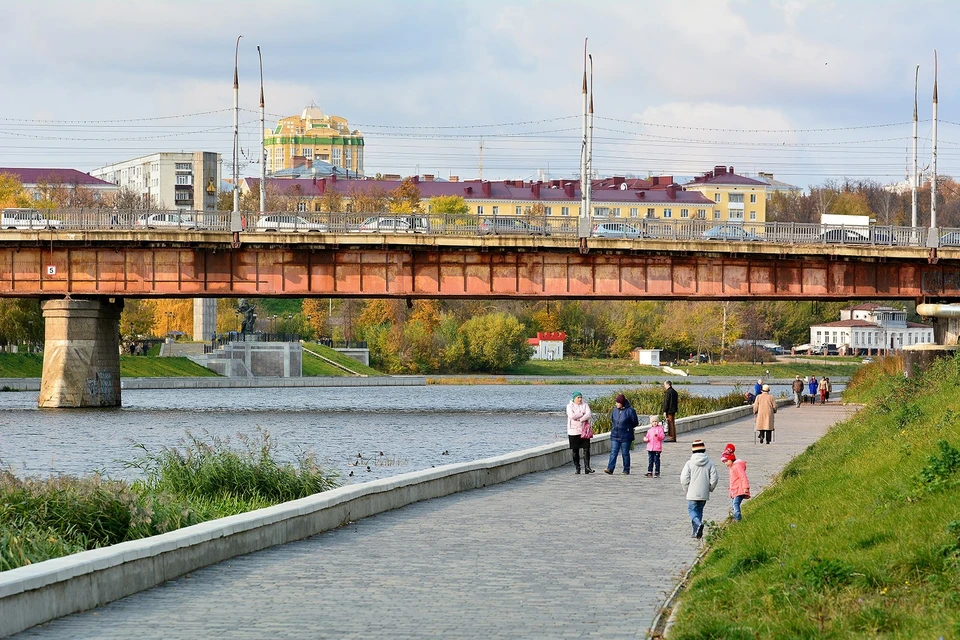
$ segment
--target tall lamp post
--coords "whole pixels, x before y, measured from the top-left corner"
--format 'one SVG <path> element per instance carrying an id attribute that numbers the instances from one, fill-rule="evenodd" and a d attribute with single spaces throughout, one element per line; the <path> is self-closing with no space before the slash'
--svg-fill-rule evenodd
<path id="1" fill-rule="evenodd" d="M 174 316 L 174 312 L 169 311 L 164 312 L 166 320 L 166 336 L 169 340 L 170 336 L 170 324 L 171 320 Z"/>

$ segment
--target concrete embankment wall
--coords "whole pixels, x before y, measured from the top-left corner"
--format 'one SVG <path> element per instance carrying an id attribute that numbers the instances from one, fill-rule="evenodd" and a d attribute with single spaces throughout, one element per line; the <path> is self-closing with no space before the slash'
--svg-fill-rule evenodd
<path id="1" fill-rule="evenodd" d="M 420 501 L 504 482 L 528 473 L 552 469 L 571 462 L 566 440 L 491 458 L 441 467 L 344 487 L 256 511 L 207 522 L 157 536 L 67 556 L 0 573 L 0 638 L 49 620 L 102 605 L 219 561 L 315 535 L 355 520 Z M 746 406 L 677 420 L 676 427 L 681 434 L 749 415 L 752 407 Z M 594 437 L 591 452 L 596 455 L 610 452 L 609 433 Z"/>
<path id="2" fill-rule="evenodd" d="M 317 377 L 283 378 L 261 377 L 238 378 L 210 377 L 121 378 L 121 386 L 122 390 L 159 389 L 223 389 L 246 388 L 335 387 L 411 386 L 425 386 L 427 379 L 423 376 L 374 376 L 361 378 L 353 377 Z M 0 389 L 20 391 L 40 391 L 41 378 L 0 378 Z"/>

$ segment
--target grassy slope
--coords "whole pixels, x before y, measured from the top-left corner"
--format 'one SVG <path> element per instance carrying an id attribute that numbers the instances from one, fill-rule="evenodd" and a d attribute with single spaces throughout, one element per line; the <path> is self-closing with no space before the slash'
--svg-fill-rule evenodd
<path id="1" fill-rule="evenodd" d="M 43 354 L 22 354 L 0 353 L 0 378 L 41 378 Z"/>
<path id="2" fill-rule="evenodd" d="M 785 468 L 777 483 L 747 503 L 743 522 L 717 530 L 708 540 L 712 548 L 684 593 L 671 640 L 702 638 L 834 638 L 867 637 L 912 638 L 960 637 L 960 504 L 956 501 L 960 478 L 960 359 L 941 362 L 918 381 L 906 381 L 900 373 L 883 373 L 883 362 L 867 367 L 848 395 L 874 399 L 869 406 L 845 423 L 838 425 Z M 952 462 L 938 459 L 943 441 L 952 444 Z"/>
<path id="3" fill-rule="evenodd" d="M 178 377 L 186 376 L 203 377 L 217 377 L 216 373 L 191 361 L 185 357 L 162 357 L 136 356 L 120 356 L 120 371 L 121 377 Z"/>
<path id="4" fill-rule="evenodd" d="M 382 376 L 383 374 L 377 370 L 363 364 L 331 348 L 315 343 L 310 342 L 304 343 L 304 347 L 329 359 L 345 366 L 358 373 L 370 376 Z M 306 370 L 308 360 L 319 363 L 322 361 L 305 353 L 304 358 L 304 375 L 349 375 L 340 370 L 325 364 L 325 366 L 338 372 L 331 374 L 308 374 Z"/>

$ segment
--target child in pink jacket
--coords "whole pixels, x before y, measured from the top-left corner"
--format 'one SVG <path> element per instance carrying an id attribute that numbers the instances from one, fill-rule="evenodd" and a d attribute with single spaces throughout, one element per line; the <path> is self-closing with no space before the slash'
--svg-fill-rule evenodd
<path id="1" fill-rule="evenodd" d="M 662 425 L 658 420 L 658 415 L 650 415 L 650 426 L 642 440 L 647 443 L 648 461 L 648 470 L 645 477 L 660 477 L 660 460 L 662 449 L 662 443 L 666 436 Z"/>
<path id="2" fill-rule="evenodd" d="M 735 446 L 729 443 L 721 456 L 721 460 L 729 469 L 729 495 L 732 501 L 733 517 L 735 521 L 741 521 L 741 504 L 743 500 L 750 498 L 750 490 L 749 483 L 746 472 L 746 465 L 745 461 L 737 459 L 735 453 Z"/>

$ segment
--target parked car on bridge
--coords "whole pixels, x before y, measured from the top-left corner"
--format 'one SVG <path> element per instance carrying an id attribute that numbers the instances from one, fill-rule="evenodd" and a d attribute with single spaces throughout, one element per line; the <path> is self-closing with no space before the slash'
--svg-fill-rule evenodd
<path id="1" fill-rule="evenodd" d="M 62 227 L 62 222 L 58 220 L 47 219 L 37 209 L 23 208 L 7 208 L 2 211 L 2 217 L 0 217 L 0 228 L 5 229 L 27 230 L 34 229 L 54 229 Z"/>
<path id="2" fill-rule="evenodd" d="M 747 231 L 741 227 L 736 225 L 717 225 L 703 232 L 702 237 L 709 240 L 749 241 L 759 241 L 760 237 Z"/>
<path id="3" fill-rule="evenodd" d="M 195 230 L 198 226 L 197 222 L 192 214 L 186 213 L 177 213 L 165 212 L 163 213 L 144 214 L 139 216 L 134 222 L 135 227 L 150 229 L 173 228 L 178 228 L 188 230 Z"/>
<path id="4" fill-rule="evenodd" d="M 818 237 L 818 242 L 825 243 L 852 244 L 867 244 L 871 243 L 868 237 L 856 231 L 848 229 L 832 229 L 821 233 Z"/>
<path id="5" fill-rule="evenodd" d="M 271 214 L 258 218 L 254 226 L 255 231 L 268 232 L 306 232 L 325 233 L 329 230 L 326 224 L 311 221 L 301 216 L 286 214 Z"/>
<path id="6" fill-rule="evenodd" d="M 481 235 L 549 235 L 542 226 L 532 224 L 520 218 L 505 217 L 483 218 L 478 227 L 478 233 Z"/>
<path id="7" fill-rule="evenodd" d="M 374 216 L 364 220 L 356 231 L 359 232 L 371 233 L 375 232 L 384 233 L 428 233 L 429 227 L 426 218 L 419 216 L 384 216 L 378 217 Z"/>
<path id="8" fill-rule="evenodd" d="M 625 238 L 632 239 L 649 237 L 648 235 L 639 229 L 628 223 L 622 222 L 608 222 L 595 225 L 592 231 L 592 236 L 596 237 L 611 238 Z"/>

